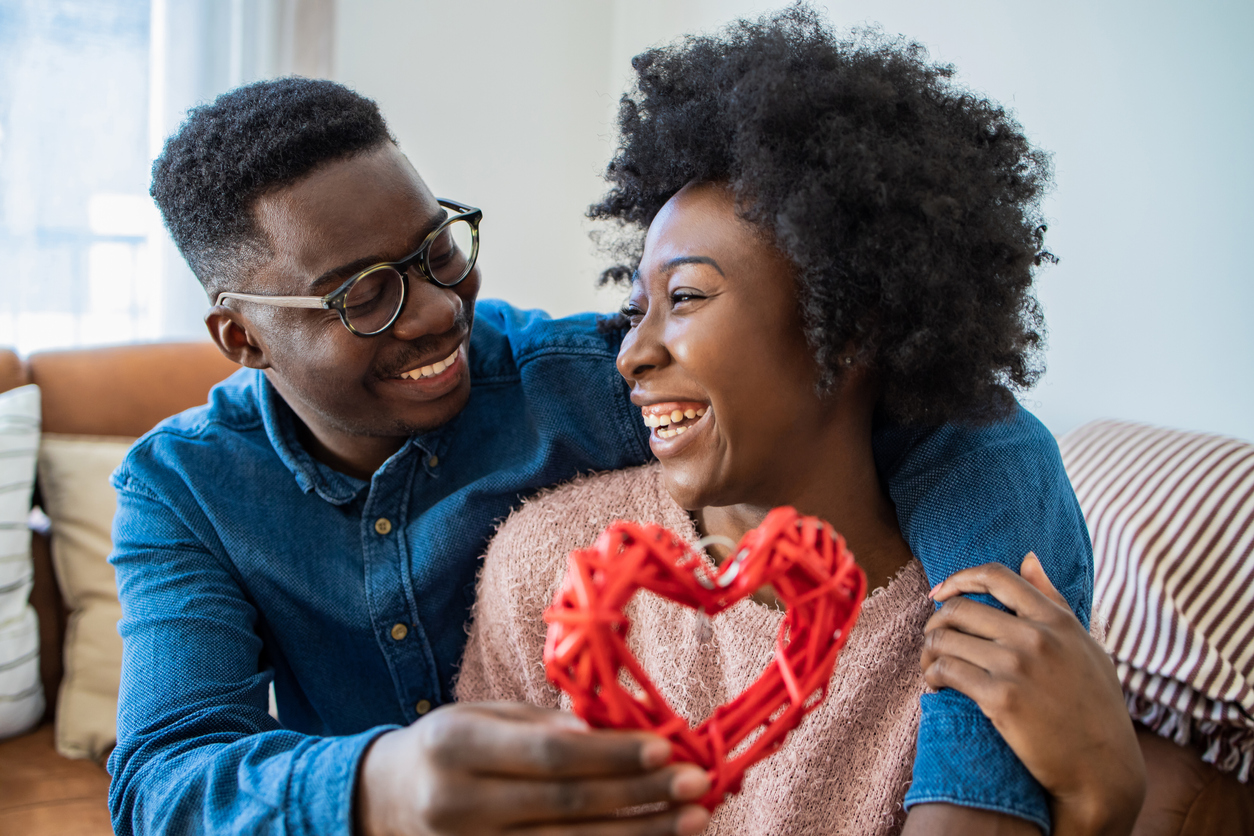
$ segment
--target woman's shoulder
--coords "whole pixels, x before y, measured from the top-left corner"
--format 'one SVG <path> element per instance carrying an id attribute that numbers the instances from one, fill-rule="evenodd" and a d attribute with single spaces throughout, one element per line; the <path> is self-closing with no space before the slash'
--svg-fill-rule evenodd
<path id="1" fill-rule="evenodd" d="M 499 527 L 487 550 L 481 584 L 502 584 L 513 589 L 538 585 L 546 590 L 561 578 L 569 551 L 591 545 L 606 526 L 618 519 L 646 520 L 667 523 L 679 512 L 663 488 L 658 467 L 654 464 L 621 470 L 581 476 L 559 486 L 545 490 L 524 501 Z"/>
<path id="2" fill-rule="evenodd" d="M 540 705 L 558 705 L 558 693 L 546 683 L 541 658 L 547 629 L 542 617 L 565 573 L 570 551 L 591 545 L 609 523 L 621 518 L 662 521 L 681 513 L 662 487 L 656 465 L 588 475 L 539 493 L 524 502 L 500 526 L 488 547 L 478 582 L 469 635 L 456 688 L 459 700 L 503 699 L 521 700 Z"/>
<path id="3" fill-rule="evenodd" d="M 559 486 L 542 491 L 528 499 L 501 524 L 493 540 L 493 547 L 516 547 L 542 543 L 548 545 L 569 543 L 571 549 L 590 545 L 609 523 L 623 518 L 662 522 L 674 515 L 673 502 L 664 491 L 658 466 L 653 464 L 620 470 L 581 476 Z"/>

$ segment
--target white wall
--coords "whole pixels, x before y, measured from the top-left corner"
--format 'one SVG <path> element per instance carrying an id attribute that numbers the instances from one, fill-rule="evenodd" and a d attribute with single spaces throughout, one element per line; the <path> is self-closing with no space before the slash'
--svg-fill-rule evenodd
<path id="1" fill-rule="evenodd" d="M 1243 40 L 1254 27 L 1254 5 L 1242 0 L 1185 3 L 1060 0 L 1051 4 L 899 0 L 854 0 L 825 4 L 838 27 L 875 22 L 925 43 L 935 58 L 957 64 L 963 82 L 1013 108 L 1034 142 L 1054 153 L 1058 187 L 1045 206 L 1051 222 L 1047 244 L 1063 261 L 1042 273 L 1039 288 L 1050 331 L 1049 372 L 1025 401 L 1057 433 L 1099 416 L 1130 419 L 1254 438 L 1254 280 L 1241 244 L 1253 224 L 1254 53 Z M 582 211 L 601 191 L 599 173 L 610 156 L 614 106 L 630 74 L 629 57 L 652 43 L 779 5 L 745 0 L 482 0 L 474 5 L 423 0 L 339 0 L 337 25 L 336 76 L 379 101 L 405 149 L 436 192 L 483 206 L 485 293 L 561 313 L 614 306 L 616 294 L 591 289 L 601 263 L 587 239 Z"/>

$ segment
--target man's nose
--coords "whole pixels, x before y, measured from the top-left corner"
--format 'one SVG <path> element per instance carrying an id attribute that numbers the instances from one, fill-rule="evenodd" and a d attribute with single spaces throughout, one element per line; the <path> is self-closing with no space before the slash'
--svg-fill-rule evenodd
<path id="1" fill-rule="evenodd" d="M 455 326 L 464 304 L 462 299 L 453 288 L 447 288 L 436 285 L 420 275 L 411 275 L 408 282 L 409 290 L 402 309 L 393 326 L 393 332 L 397 339 L 412 340 L 426 335 L 446 333 Z"/>

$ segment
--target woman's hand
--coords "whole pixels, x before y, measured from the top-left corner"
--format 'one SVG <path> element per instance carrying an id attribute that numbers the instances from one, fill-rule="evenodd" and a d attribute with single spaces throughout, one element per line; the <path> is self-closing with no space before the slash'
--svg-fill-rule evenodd
<path id="1" fill-rule="evenodd" d="M 533 836 L 684 836 L 704 831 L 710 816 L 703 807 L 681 803 L 701 798 L 710 788 L 707 774 L 691 764 L 669 765 L 670 742 L 651 734 L 592 730 L 571 714 L 514 703 L 481 703 L 444 706 L 413 725 L 381 736 L 369 749 L 360 766 L 355 803 L 356 832 L 362 836 L 434 836 L 438 834 L 529 834 Z M 639 805 L 655 805 L 649 812 L 627 817 L 616 812 Z"/>
<path id="2" fill-rule="evenodd" d="M 932 598 L 945 604 L 928 622 L 921 663 L 927 683 L 934 688 L 953 688 L 973 698 L 1031 773 L 1053 797 L 1054 834 L 1130 833 L 1145 794 L 1145 767 L 1113 664 L 1101 646 L 1087 633 L 1050 582 L 1034 553 L 1024 559 L 1019 576 L 1001 564 L 988 564 L 956 573 L 933 589 Z M 1014 613 L 1007 613 L 963 597 L 962 593 L 989 593 Z"/>

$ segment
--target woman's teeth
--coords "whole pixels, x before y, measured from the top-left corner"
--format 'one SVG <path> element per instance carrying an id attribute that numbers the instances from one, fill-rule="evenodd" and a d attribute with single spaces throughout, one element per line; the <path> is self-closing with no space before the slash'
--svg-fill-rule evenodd
<path id="1" fill-rule="evenodd" d="M 453 364 L 458 354 L 459 349 L 453 352 L 448 358 L 430 365 L 417 368 L 401 373 L 399 377 L 407 379 L 419 379 L 432 377 L 441 373 Z"/>
<path id="2" fill-rule="evenodd" d="M 665 439 L 673 438 L 687 431 L 691 425 L 686 423 L 701 418 L 709 409 L 705 407 L 689 407 L 684 409 L 674 409 L 669 412 L 642 412 L 643 420 L 647 427 L 654 429 L 659 437 Z"/>

